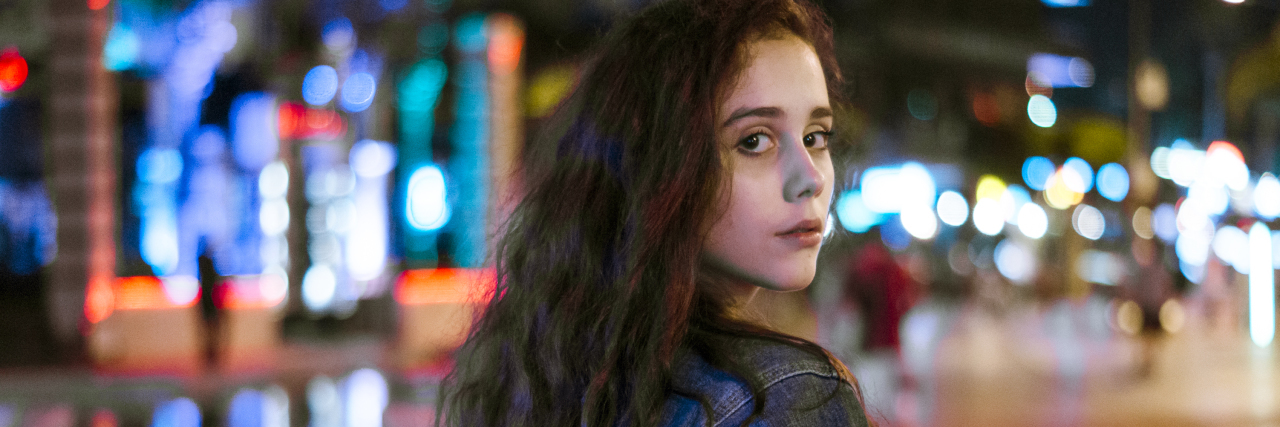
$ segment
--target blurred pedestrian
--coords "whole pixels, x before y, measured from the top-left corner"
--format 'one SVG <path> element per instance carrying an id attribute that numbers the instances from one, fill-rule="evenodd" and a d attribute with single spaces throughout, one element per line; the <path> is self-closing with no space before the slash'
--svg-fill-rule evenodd
<path id="1" fill-rule="evenodd" d="M 911 277 L 878 238 L 872 238 L 848 260 L 849 266 L 844 281 L 844 300 L 862 313 L 863 333 L 853 368 L 862 382 L 869 412 L 889 423 L 896 423 L 896 399 L 903 385 L 905 372 L 903 368 L 901 330 L 903 320 L 917 299 L 918 291 Z"/>
<path id="2" fill-rule="evenodd" d="M 1137 267 L 1136 273 L 1131 277 L 1124 295 L 1136 303 L 1141 313 L 1141 324 L 1139 330 L 1139 337 L 1141 348 L 1135 370 L 1135 376 L 1144 380 L 1152 375 L 1160 346 L 1167 331 L 1162 323 L 1161 312 L 1167 303 L 1176 296 L 1173 287 L 1173 277 L 1165 268 L 1155 242 L 1149 239 L 1134 238 L 1131 248 Z"/>
<path id="3" fill-rule="evenodd" d="M 795 292 L 812 282 L 834 185 L 834 171 L 827 145 L 834 125 L 834 95 L 840 81 L 827 17 L 805 0 L 669 0 L 651 7 L 607 36 L 573 92 L 525 157 L 527 193 L 513 213 L 497 250 L 497 291 L 456 357 L 456 366 L 443 385 L 442 415 L 447 425 L 538 426 L 868 425 L 855 384 L 843 364 L 812 342 L 777 332 L 745 319 L 741 311 L 759 289 Z"/>

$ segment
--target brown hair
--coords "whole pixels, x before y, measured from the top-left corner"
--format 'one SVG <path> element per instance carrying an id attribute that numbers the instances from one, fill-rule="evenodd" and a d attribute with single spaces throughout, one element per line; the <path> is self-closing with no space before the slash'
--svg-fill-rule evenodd
<path id="1" fill-rule="evenodd" d="M 496 250 L 498 289 L 456 357 L 456 367 L 442 386 L 441 414 L 447 424 L 497 426 L 655 424 L 672 389 L 672 364 L 678 351 L 695 351 L 713 365 L 736 375 L 744 371 L 728 349 L 731 337 L 766 337 L 826 356 L 817 345 L 731 318 L 710 274 L 701 264 L 705 233 L 720 211 L 720 191 L 726 171 L 715 138 L 715 110 L 748 62 L 744 47 L 755 39 L 791 33 L 811 44 L 821 61 L 833 102 L 842 81 L 833 54 L 831 29 L 823 13 L 803 0 L 671 0 L 654 5 L 614 30 L 599 44 L 578 85 L 529 148 L 523 175 L 529 189 L 511 216 Z M 764 408 L 762 398 L 755 400 L 755 414 Z M 750 384 L 758 397 L 763 386 Z"/>

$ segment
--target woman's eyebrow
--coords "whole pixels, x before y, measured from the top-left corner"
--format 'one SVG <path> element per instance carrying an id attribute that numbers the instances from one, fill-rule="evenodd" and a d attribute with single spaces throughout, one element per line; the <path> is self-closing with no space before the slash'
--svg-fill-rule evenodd
<path id="1" fill-rule="evenodd" d="M 816 107 L 811 113 L 809 118 L 813 120 L 826 118 L 834 116 L 833 110 L 828 107 Z"/>
<path id="2" fill-rule="evenodd" d="M 785 115 L 782 109 L 777 107 L 761 107 L 753 108 L 743 107 L 734 111 L 726 121 L 722 125 L 722 127 L 728 127 L 738 120 L 749 117 L 777 118 Z M 811 111 L 810 120 L 822 119 L 834 116 L 832 109 L 828 107 L 818 107 Z"/>
<path id="3" fill-rule="evenodd" d="M 754 117 L 775 118 L 785 115 L 781 108 L 775 107 L 763 107 L 751 108 L 743 107 L 734 111 L 723 124 L 722 127 L 727 127 L 739 120 L 748 117 Z"/>

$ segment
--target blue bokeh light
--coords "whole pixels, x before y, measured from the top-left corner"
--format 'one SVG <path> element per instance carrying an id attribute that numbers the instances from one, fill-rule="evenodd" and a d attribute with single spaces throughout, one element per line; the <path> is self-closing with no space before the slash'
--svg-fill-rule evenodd
<path id="1" fill-rule="evenodd" d="M 1124 167 L 1116 163 L 1109 163 L 1100 167 L 1097 175 L 1096 184 L 1099 194 L 1111 201 L 1120 202 L 1127 196 L 1130 185 L 1130 179 L 1128 174 Z"/>
<path id="2" fill-rule="evenodd" d="M 1024 181 L 1030 189 L 1037 191 L 1044 191 L 1048 182 L 1055 170 L 1055 166 L 1053 162 L 1046 157 L 1038 156 L 1033 156 L 1026 159 L 1022 169 L 1022 174 Z"/>
<path id="3" fill-rule="evenodd" d="M 130 27 L 118 22 L 110 30 L 104 43 L 103 60 L 105 68 L 112 71 L 121 71 L 129 69 L 135 66 L 139 55 L 140 43 L 137 35 Z"/>
<path id="4" fill-rule="evenodd" d="M 369 73 L 360 72 L 353 74 L 347 78 L 342 87 L 341 106 L 346 110 L 350 112 L 359 112 L 363 111 L 369 107 L 373 101 L 376 90 L 376 79 Z"/>
<path id="5" fill-rule="evenodd" d="M 338 87 L 338 76 L 337 72 L 333 67 L 326 65 L 320 65 L 311 69 L 304 78 L 302 91 L 304 100 L 311 105 L 324 105 L 331 101 L 337 93 Z"/>
<path id="6" fill-rule="evenodd" d="M 197 405 L 191 400 L 184 397 L 165 402 L 158 406 L 153 415 L 151 427 L 199 427 L 201 424 L 201 414 Z"/>
<path id="7" fill-rule="evenodd" d="M 873 226 L 884 222 L 884 216 L 870 210 L 864 202 L 860 191 L 852 190 L 844 193 L 836 202 L 836 215 L 843 227 L 852 232 L 857 233 L 862 233 L 867 231 Z"/>

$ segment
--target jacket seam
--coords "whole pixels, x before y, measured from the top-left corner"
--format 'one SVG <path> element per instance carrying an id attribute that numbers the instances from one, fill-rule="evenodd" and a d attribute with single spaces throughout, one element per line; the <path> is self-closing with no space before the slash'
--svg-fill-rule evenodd
<path id="1" fill-rule="evenodd" d="M 830 369 L 812 368 L 805 368 L 800 370 L 792 371 L 788 374 L 779 376 L 778 378 L 768 383 L 762 388 L 761 393 L 765 392 L 771 387 L 787 379 L 806 374 L 811 374 L 828 379 L 836 378 Z M 731 415 L 735 413 L 739 410 L 748 402 L 752 401 L 755 397 L 748 397 L 739 402 L 732 410 L 725 412 L 713 423 L 713 427 L 718 427 Z"/>

